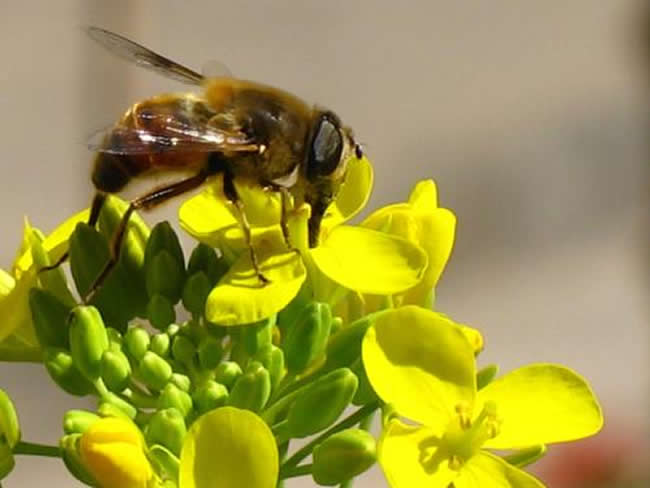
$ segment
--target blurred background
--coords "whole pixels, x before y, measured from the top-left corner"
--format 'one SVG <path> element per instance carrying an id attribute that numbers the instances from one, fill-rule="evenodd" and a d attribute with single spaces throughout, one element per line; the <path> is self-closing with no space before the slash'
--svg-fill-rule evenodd
<path id="1" fill-rule="evenodd" d="M 650 63 L 650 5 L 641 0 L 548 2 L 356 1 L 331 0 L 327 2 L 271 1 L 25 1 L 1 0 L 0 5 L 0 144 L 0 267 L 8 269 L 19 244 L 24 214 L 46 233 L 66 217 L 88 205 L 92 193 L 87 135 L 113 122 L 132 102 L 159 92 L 187 90 L 183 86 L 126 64 L 89 41 L 79 27 L 90 24 L 113 30 L 196 69 L 212 58 L 225 62 L 236 76 L 276 85 L 336 111 L 355 131 L 375 165 L 376 185 L 369 208 L 405 199 L 416 180 L 432 177 L 438 183 L 441 205 L 453 210 L 459 219 L 455 249 L 438 289 L 438 309 L 482 330 L 488 342 L 481 363 L 499 362 L 502 372 L 532 361 L 562 362 L 588 377 L 604 405 L 607 428 L 591 441 L 556 447 L 533 469 L 551 487 L 648 486 L 650 303 L 650 167 L 646 144 Z M 40 366 L 1 364 L 0 383 L 17 402 L 26 440 L 55 443 L 60 435 L 61 417 L 72 401 L 53 386 Z M 5 486 L 76 486 L 58 461 L 22 459 Z M 179 200 L 145 217 L 152 223 L 165 218 L 175 221 Z M 380 470 L 375 469 L 359 480 L 357 486 L 384 486 Z M 288 486 L 311 486 L 311 481 L 297 480 Z"/>

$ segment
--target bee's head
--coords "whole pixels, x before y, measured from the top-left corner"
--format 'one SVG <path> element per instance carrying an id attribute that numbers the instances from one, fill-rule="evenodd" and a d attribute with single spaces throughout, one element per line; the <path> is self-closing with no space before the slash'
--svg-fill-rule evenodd
<path id="1" fill-rule="evenodd" d="M 348 159 L 352 156 L 360 158 L 364 155 L 360 145 L 356 143 L 351 129 L 343 126 L 338 116 L 331 111 L 319 110 L 315 115 L 308 146 L 306 165 L 306 175 L 308 180 L 313 183 L 319 180 L 339 181 L 343 179 L 346 171 Z"/>

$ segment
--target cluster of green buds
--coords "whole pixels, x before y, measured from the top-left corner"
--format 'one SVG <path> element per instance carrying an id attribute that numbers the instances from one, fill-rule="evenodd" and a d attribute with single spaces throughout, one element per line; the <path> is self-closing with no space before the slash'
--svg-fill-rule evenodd
<path id="1" fill-rule="evenodd" d="M 86 225 L 88 211 L 75 215 L 46 237 L 27 223 L 24 239 L 11 273 L 0 271 L 0 360 L 42 361 L 53 382 L 70 395 L 95 397 L 94 409 L 68 411 L 63 418 L 63 432 L 58 446 L 45 446 L 21 440 L 17 415 L 7 394 L 0 390 L 0 479 L 10 474 L 17 454 L 60 456 L 71 474 L 82 483 L 102 488 L 229 488 L 234 487 L 273 488 L 294 477 L 309 475 L 318 486 L 346 486 L 378 461 L 392 487 L 472 485 L 472 480 L 481 480 L 481 486 L 544 486 L 520 468 L 541 456 L 549 443 L 577 439 L 597 432 L 603 422 L 599 405 L 585 380 L 564 366 L 532 364 L 497 378 L 495 365 L 478 370 L 475 361 L 484 344 L 480 333 L 435 311 L 435 287 L 452 249 L 455 224 L 453 213 L 438 207 L 435 186 L 430 180 L 417 184 L 408 202 L 381 208 L 358 225 L 344 225 L 366 203 L 372 182 L 371 167 L 364 158 L 353 164 L 341 194 L 325 219 L 319 247 L 307 247 L 308 205 L 292 209 L 288 224 L 295 250 L 287 250 L 281 231 L 279 203 L 275 196 L 240 187 L 252 228 L 253 244 L 269 284 L 260 284 L 234 211 L 215 185 L 184 203 L 180 210 L 181 226 L 198 240 L 187 261 L 175 230 L 164 221 L 150 231 L 137 214 L 130 218 L 119 262 L 89 303 L 79 303 L 109 259 L 109 243 L 127 205 L 113 196 L 107 200 L 96 229 Z M 60 267 L 42 272 L 69 250 L 69 275 Z M 381 411 L 379 439 L 370 430 L 374 413 Z M 485 449 L 515 449 L 510 457 L 499 457 Z"/>

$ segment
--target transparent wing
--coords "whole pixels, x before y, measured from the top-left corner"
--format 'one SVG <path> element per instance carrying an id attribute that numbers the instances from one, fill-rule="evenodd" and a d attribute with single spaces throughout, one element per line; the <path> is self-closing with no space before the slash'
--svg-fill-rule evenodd
<path id="1" fill-rule="evenodd" d="M 98 27 L 91 26 L 86 28 L 86 32 L 90 37 L 112 53 L 121 58 L 139 66 L 180 82 L 195 85 L 201 84 L 204 78 L 202 75 L 167 58 L 154 52 L 143 46 L 120 35 Z"/>
<path id="2" fill-rule="evenodd" d="M 167 152 L 254 152 L 259 151 L 259 146 L 244 133 L 233 129 L 225 129 L 213 127 L 203 123 L 199 124 L 181 120 L 169 114 L 147 114 L 147 123 L 139 127 L 134 127 L 118 125 L 98 131 L 91 137 L 88 143 L 88 148 L 93 151 L 121 155 L 153 154 Z"/>

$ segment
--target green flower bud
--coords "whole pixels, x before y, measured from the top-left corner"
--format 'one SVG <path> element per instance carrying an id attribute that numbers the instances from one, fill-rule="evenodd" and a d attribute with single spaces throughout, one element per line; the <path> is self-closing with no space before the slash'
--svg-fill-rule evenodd
<path id="1" fill-rule="evenodd" d="M 176 320 L 176 315 L 174 305 L 170 299 L 163 295 L 159 294 L 155 294 L 149 299 L 146 310 L 148 319 L 153 327 L 159 330 L 164 330 Z"/>
<path id="2" fill-rule="evenodd" d="M 361 355 L 361 344 L 364 336 L 367 330 L 374 322 L 379 314 L 384 312 L 380 311 L 365 316 L 342 329 L 339 333 L 331 337 L 327 346 L 326 353 L 327 358 L 325 363 L 321 369 L 322 372 L 328 372 L 341 367 L 350 367 Z"/>
<path id="3" fill-rule="evenodd" d="M 378 400 L 378 398 L 368 379 L 362 359 L 360 358 L 352 365 L 351 369 L 357 377 L 359 384 L 356 392 L 352 400 L 352 403 L 357 406 L 365 405 Z"/>
<path id="4" fill-rule="evenodd" d="M 148 457 L 154 466 L 156 472 L 167 478 L 162 485 L 163 488 L 177 488 L 176 482 L 171 480 L 178 480 L 178 475 L 180 463 L 179 457 L 174 456 L 166 447 L 156 444 L 151 446 L 148 451 Z"/>
<path id="5" fill-rule="evenodd" d="M 178 373 L 173 373 L 170 379 L 170 383 L 174 384 L 176 386 L 181 390 L 185 392 L 189 392 L 191 387 L 191 381 L 189 377 L 185 375 Z"/>
<path id="6" fill-rule="evenodd" d="M 170 379 L 173 371 L 168 362 L 153 352 L 147 351 L 140 362 L 138 369 L 139 376 L 146 385 L 154 390 L 159 391 L 163 389 Z"/>
<path id="7" fill-rule="evenodd" d="M 15 461 L 12 450 L 8 445 L 4 444 L 0 444 L 0 481 L 6 477 L 10 474 L 13 469 L 15 465 Z"/>
<path id="8" fill-rule="evenodd" d="M 185 279 L 185 272 L 183 252 L 177 236 L 168 222 L 161 222 L 154 227 L 148 240 L 145 255 L 146 288 L 150 296 L 160 294 L 166 296 L 174 305 L 180 299 Z"/>
<path id="9" fill-rule="evenodd" d="M 499 370 L 498 365 L 494 364 L 490 364 L 478 371 L 476 376 L 477 380 L 477 390 L 481 389 L 488 385 L 497 375 Z"/>
<path id="10" fill-rule="evenodd" d="M 208 381 L 195 391 L 193 395 L 193 400 L 199 414 L 202 414 L 213 409 L 226 405 L 228 398 L 228 391 L 225 386 L 214 381 Z"/>
<path id="11" fill-rule="evenodd" d="M 202 272 L 206 274 L 212 287 L 216 285 L 221 278 L 227 271 L 229 267 L 228 264 L 224 258 L 218 258 L 214 249 L 200 242 L 193 251 L 190 257 L 188 265 L 188 276 L 198 272 Z"/>
<path id="12" fill-rule="evenodd" d="M 134 278 L 119 262 L 107 277 L 103 284 L 96 292 L 91 303 L 100 310 L 106 324 L 121 331 L 125 330 L 129 321 L 140 311 L 145 307 L 141 295 L 134 288 Z M 85 224 L 79 223 L 72 235 L 69 242 L 70 262 L 72 274 L 78 291 L 82 295 L 86 294 L 108 261 L 110 255 L 107 241 L 94 229 Z"/>
<path id="13" fill-rule="evenodd" d="M 331 310 L 329 305 L 325 303 L 312 302 L 307 305 L 288 329 L 283 345 L 288 371 L 295 374 L 302 372 L 317 358 L 323 354 L 329 337 L 331 325 Z"/>
<path id="14" fill-rule="evenodd" d="M 39 343 L 43 347 L 54 347 L 66 349 L 69 347 L 68 322 L 68 318 L 71 308 L 63 303 L 50 292 L 39 288 L 31 288 L 29 295 L 29 303 L 34 327 Z"/>
<path id="15" fill-rule="evenodd" d="M 102 400 L 101 404 L 108 404 L 115 408 L 113 409 L 109 409 L 112 415 L 104 415 L 100 413 L 100 409 L 97 410 L 101 417 L 109 416 L 122 417 L 126 416 L 130 420 L 134 419 L 137 414 L 137 409 L 132 405 L 114 393 L 113 392 L 109 392 L 102 396 Z M 115 409 L 119 410 L 123 415 L 114 415 Z M 105 414 L 108 410 L 104 410 Z"/>
<path id="16" fill-rule="evenodd" d="M 138 362 L 143 358 L 149 347 L 150 341 L 150 335 L 146 330 L 140 327 L 133 327 L 128 330 L 124 336 L 123 343 L 125 347 L 125 351 L 133 361 Z"/>
<path id="17" fill-rule="evenodd" d="M 302 438 L 323 430 L 333 423 L 341 414 L 352 399 L 358 386 L 358 381 L 355 375 L 347 368 L 340 368 L 321 377 L 309 385 L 297 398 L 289 410 L 287 418 L 287 430 L 291 437 Z"/>
<path id="18" fill-rule="evenodd" d="M 128 413 L 127 412 L 131 406 L 128 403 L 128 407 L 123 404 L 119 406 L 116 405 L 117 402 L 112 402 L 115 400 L 115 396 L 111 396 L 108 400 L 111 401 L 101 401 L 98 406 L 97 410 L 97 414 L 102 418 L 112 417 L 126 419 L 124 420 L 129 420 L 134 419 L 137 412 L 133 414 L 133 416 L 130 415 L 135 409 Z M 123 399 L 122 402 L 126 403 Z"/>
<path id="19" fill-rule="evenodd" d="M 184 307 L 194 315 L 197 316 L 202 316 L 204 312 L 207 298 L 213 287 L 209 279 L 205 273 L 200 271 L 191 275 L 187 280 L 183 289 L 182 299 Z"/>
<path id="20" fill-rule="evenodd" d="M 81 372 L 87 378 L 91 381 L 97 380 L 101 373 L 101 359 L 103 354 L 108 348 L 108 338 L 105 326 L 99 311 L 94 306 L 77 306 L 71 312 L 70 327 L 69 331 L 70 349 L 75 365 Z"/>
<path id="21" fill-rule="evenodd" d="M 268 344 L 266 348 L 261 349 L 255 356 L 254 359 L 260 362 L 269 372 L 271 381 L 272 391 L 276 388 L 285 373 L 284 366 L 284 352 L 278 347 L 272 344 Z"/>
<path id="22" fill-rule="evenodd" d="M 174 323 L 168 326 L 166 330 L 167 335 L 172 339 L 179 332 L 181 328 L 178 324 Z"/>
<path id="23" fill-rule="evenodd" d="M 225 386 L 229 389 L 233 386 L 236 381 L 243 373 L 241 368 L 238 363 L 231 361 L 227 361 L 220 363 L 215 372 L 215 381 Z"/>
<path id="24" fill-rule="evenodd" d="M 192 399 L 188 393 L 180 389 L 172 383 L 168 383 L 162 390 L 158 399 L 157 404 L 158 409 L 176 408 L 186 419 L 192 410 L 193 404 Z"/>
<path id="25" fill-rule="evenodd" d="M 269 372 L 257 361 L 252 361 L 242 376 L 237 379 L 230 393 L 228 404 L 237 408 L 250 410 L 254 412 L 259 412 L 266 404 L 270 396 L 271 390 L 271 385 Z"/>
<path id="26" fill-rule="evenodd" d="M 332 318 L 330 334 L 333 335 L 339 332 L 343 327 L 343 320 L 341 317 L 337 316 Z"/>
<path id="27" fill-rule="evenodd" d="M 185 263 L 183 251 L 177 235 L 168 221 L 163 221 L 154 226 L 148 239 L 145 251 L 145 267 L 150 266 L 150 260 L 163 251 L 168 252 L 175 262 L 183 268 Z"/>
<path id="28" fill-rule="evenodd" d="M 214 369 L 219 365 L 224 353 L 221 341 L 211 336 L 207 335 L 200 341 L 198 348 L 198 353 L 199 363 L 204 370 L 210 370 Z"/>
<path id="29" fill-rule="evenodd" d="M 14 405 L 10 398 L 4 390 L 0 389 L 0 443 L 5 443 L 12 449 L 20 440 L 21 436 L 18 418 Z"/>
<path id="30" fill-rule="evenodd" d="M 251 356 L 255 355 L 259 350 L 271 344 L 273 327 L 275 327 L 276 317 L 275 315 L 257 323 L 243 326 L 241 330 L 241 340 L 245 348 L 247 354 Z"/>
<path id="31" fill-rule="evenodd" d="M 66 412 L 63 418 L 63 429 L 66 434 L 80 434 L 86 431 L 87 428 L 100 418 L 96 413 L 85 410 L 72 409 Z"/>
<path id="32" fill-rule="evenodd" d="M 187 364 L 191 364 L 196 353 L 196 347 L 192 341 L 188 337 L 179 334 L 175 336 L 172 345 L 172 354 L 174 358 L 182 363 Z"/>
<path id="33" fill-rule="evenodd" d="M 171 254 L 167 251 L 163 250 L 150 260 L 146 272 L 146 286 L 149 296 L 162 295 L 169 299 L 175 305 L 181 298 L 184 281 L 184 270 L 173 258 Z"/>
<path id="34" fill-rule="evenodd" d="M 69 472 L 78 480 L 89 486 L 97 486 L 97 482 L 89 473 L 86 469 L 81 459 L 79 451 L 79 443 L 81 438 L 81 434 L 70 434 L 62 437 L 59 442 L 64 463 Z"/>
<path id="35" fill-rule="evenodd" d="M 177 456 L 179 456 L 183 443 L 184 438 L 187 431 L 183 415 L 175 408 L 168 408 L 158 411 L 150 418 L 146 434 L 147 443 L 150 445 L 158 444 L 164 446 Z"/>
<path id="36" fill-rule="evenodd" d="M 109 350 L 116 351 L 121 351 L 122 344 L 123 340 L 122 334 L 117 330 L 108 326 L 106 329 L 109 342 Z"/>
<path id="37" fill-rule="evenodd" d="M 102 357 L 102 378 L 107 388 L 112 391 L 117 393 L 122 392 L 128 386 L 131 374 L 131 366 L 126 356 L 120 351 L 116 351 L 106 350 Z"/>
<path id="38" fill-rule="evenodd" d="M 313 463 L 312 474 L 313 478 L 319 485 L 330 486 L 337 485 L 362 473 L 371 467 L 376 461 L 377 456 L 375 439 L 366 431 L 359 429 L 349 429 L 337 433 L 328 438 L 316 447 L 313 452 Z"/>
<path id="39" fill-rule="evenodd" d="M 86 379 L 75 365 L 72 356 L 67 350 L 55 348 L 47 348 L 44 362 L 47 370 L 50 376 L 56 384 L 66 392 L 72 395 L 79 396 L 85 396 L 95 391 L 93 384 L 87 379 Z"/>
<path id="40" fill-rule="evenodd" d="M 162 357 L 166 357 L 169 355 L 171 347 L 171 340 L 168 334 L 163 332 L 155 334 L 151 337 L 151 341 L 148 349 Z"/>

